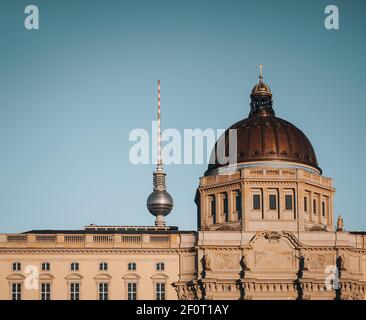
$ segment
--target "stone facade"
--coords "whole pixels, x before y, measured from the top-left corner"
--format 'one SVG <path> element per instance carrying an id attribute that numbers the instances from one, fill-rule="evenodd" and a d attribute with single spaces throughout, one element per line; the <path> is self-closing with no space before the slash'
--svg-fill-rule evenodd
<path id="1" fill-rule="evenodd" d="M 199 231 L 198 236 L 198 248 L 197 258 L 199 262 L 198 267 L 197 280 L 186 282 L 179 282 L 175 283 L 179 298 L 186 298 L 188 292 L 190 298 L 205 299 L 352 299 L 365 299 L 366 287 L 366 256 L 365 235 L 360 235 L 343 232 L 330 232 L 318 231 L 294 233 L 289 231 L 269 231 L 253 232 L 231 231 Z M 338 279 L 332 275 L 339 270 Z"/>
<path id="2" fill-rule="evenodd" d="M 79 300 L 95 300 L 100 298 L 100 283 L 107 284 L 107 294 L 105 298 L 113 300 L 128 299 L 128 283 L 135 283 L 136 299 L 156 299 L 156 284 L 164 283 L 164 299 L 176 299 L 177 295 L 171 283 L 193 277 L 194 271 L 194 255 L 195 232 L 179 232 L 151 227 L 125 228 L 102 227 L 100 231 L 87 228 L 79 231 L 49 232 L 32 232 L 25 234 L 0 234 L 0 300 L 12 299 L 12 288 L 15 283 L 20 283 L 21 299 L 32 300 L 41 299 L 42 289 L 41 283 L 46 283 L 50 285 L 50 299 L 61 300 L 71 299 L 71 283 L 79 283 Z M 78 263 L 78 270 L 72 270 L 71 263 Z M 48 270 L 41 270 L 44 263 L 50 264 Z M 21 264 L 19 270 L 12 268 L 15 263 Z M 38 283 L 38 287 L 34 286 L 33 279 Z M 184 268 L 180 274 L 181 264 Z M 130 264 L 136 264 L 131 269 Z M 102 263 L 106 264 L 100 269 Z"/>

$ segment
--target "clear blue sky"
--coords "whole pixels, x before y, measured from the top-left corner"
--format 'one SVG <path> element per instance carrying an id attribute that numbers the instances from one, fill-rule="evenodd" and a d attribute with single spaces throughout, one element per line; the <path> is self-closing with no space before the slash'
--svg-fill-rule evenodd
<path id="1" fill-rule="evenodd" d="M 91 223 L 121 225 L 151 225 L 154 220 L 146 208 L 146 199 L 152 188 L 153 165 L 134 166 L 129 163 L 128 152 L 132 144 L 127 138 L 133 128 L 149 128 L 156 113 L 156 79 L 162 80 L 163 126 L 182 130 L 186 128 L 226 128 L 249 114 L 249 91 L 257 81 L 257 64 L 264 64 L 265 79 L 274 93 L 274 108 L 279 117 L 287 119 L 303 130 L 312 142 L 324 175 L 333 177 L 336 189 L 335 214 L 343 214 L 347 230 L 366 230 L 365 190 L 366 124 L 365 56 L 366 0 L 332 1 L 260 1 L 168 0 L 164 1 L 78 0 L 0 0 L 0 232 L 18 232 L 33 229 L 75 229 Z M 207 167 L 203 165 L 166 165 L 168 187 L 176 205 L 166 221 L 183 229 L 196 229 L 196 208 L 193 200 L 199 178 Z M 329 31 L 324 28 L 324 7 L 329 4 L 339 5 L 341 30 Z M 40 31 L 24 30 L 24 9 L 27 4 L 38 5 L 40 12 Z"/>

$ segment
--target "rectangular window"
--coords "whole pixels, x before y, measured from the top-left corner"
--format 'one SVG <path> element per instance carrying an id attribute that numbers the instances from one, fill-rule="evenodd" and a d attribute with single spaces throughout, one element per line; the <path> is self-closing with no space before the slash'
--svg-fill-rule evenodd
<path id="1" fill-rule="evenodd" d="M 259 210 L 261 209 L 260 196 L 259 194 L 254 194 L 253 197 L 253 209 L 255 210 Z"/>
<path id="2" fill-rule="evenodd" d="M 129 282 L 128 285 L 128 300 L 136 300 L 137 298 L 137 283 L 135 282 Z"/>
<path id="3" fill-rule="evenodd" d="M 325 203 L 323 200 L 322 205 L 322 216 L 325 217 L 325 210 L 326 212 L 325 207 Z"/>
<path id="4" fill-rule="evenodd" d="M 51 284 L 49 283 L 41 283 L 41 300 L 50 300 L 51 298 Z"/>
<path id="5" fill-rule="evenodd" d="M 225 219 L 226 223 L 229 219 L 228 208 L 228 197 L 225 195 L 223 199 L 223 207 Z"/>
<path id="6" fill-rule="evenodd" d="M 210 201 L 211 209 L 212 223 L 215 224 L 216 222 L 216 203 L 215 198 L 216 197 L 212 196 Z"/>
<path id="7" fill-rule="evenodd" d="M 308 211 L 307 204 L 308 206 L 308 201 L 307 197 L 304 197 L 304 211 L 307 212 Z"/>
<path id="8" fill-rule="evenodd" d="M 165 300 L 165 283 L 156 283 L 156 300 Z"/>
<path id="9" fill-rule="evenodd" d="M 238 214 L 238 220 L 241 220 L 242 218 L 241 205 L 242 207 L 241 200 L 241 195 L 239 191 L 236 194 L 235 202 L 235 206 L 236 206 L 235 210 Z"/>
<path id="10" fill-rule="evenodd" d="M 292 212 L 293 208 L 293 199 L 292 195 L 285 195 L 285 209 L 287 210 L 291 210 Z"/>
<path id="11" fill-rule="evenodd" d="M 276 210 L 277 208 L 277 199 L 276 195 L 271 195 L 273 194 L 269 195 L 269 209 L 272 210 Z"/>
<path id="12" fill-rule="evenodd" d="M 79 300 L 80 298 L 80 284 L 78 283 L 70 283 L 70 300 Z"/>
<path id="13" fill-rule="evenodd" d="M 12 283 L 12 293 L 11 291 L 12 300 L 21 300 L 21 283 Z"/>
<path id="14" fill-rule="evenodd" d="M 317 212 L 316 208 L 317 202 L 316 204 L 316 199 L 313 199 L 313 214 L 316 214 L 316 210 Z"/>
<path id="15" fill-rule="evenodd" d="M 99 283 L 99 300 L 108 300 L 108 283 Z"/>

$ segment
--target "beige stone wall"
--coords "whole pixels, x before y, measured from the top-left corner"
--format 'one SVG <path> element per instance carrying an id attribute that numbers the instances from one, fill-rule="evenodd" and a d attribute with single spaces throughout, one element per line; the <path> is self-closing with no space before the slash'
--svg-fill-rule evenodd
<path id="1" fill-rule="evenodd" d="M 324 228 L 329 231 L 333 229 L 334 219 L 333 199 L 335 190 L 332 185 L 332 179 L 308 171 L 304 168 L 275 168 L 267 166 L 252 168 L 243 168 L 231 175 L 218 175 L 201 177 L 198 190 L 199 200 L 201 230 L 218 230 L 222 228 L 229 230 L 259 231 L 264 230 L 285 230 L 301 232 L 315 228 Z M 241 193 L 241 217 L 234 203 L 236 193 Z M 223 200 L 225 196 L 229 198 L 228 212 L 225 218 L 223 206 Z M 286 195 L 290 195 L 292 199 L 290 209 L 286 209 Z M 269 200 L 271 195 L 275 196 L 275 208 L 271 208 Z M 258 196 L 260 207 L 256 209 L 253 199 L 254 195 Z M 215 199 L 215 220 L 212 215 L 212 199 Z"/>
<path id="2" fill-rule="evenodd" d="M 98 300 L 98 282 L 105 282 L 109 283 L 109 299 L 127 299 L 127 282 L 137 282 L 137 299 L 155 299 L 155 282 L 164 282 L 166 286 L 166 299 L 176 299 L 177 295 L 171 283 L 181 280 L 180 271 L 182 269 L 182 277 L 192 279 L 194 272 L 194 259 L 190 258 L 195 254 L 191 252 L 194 244 L 194 234 L 177 234 L 169 235 L 162 233 L 153 235 L 161 237 L 161 242 L 151 242 L 151 235 L 139 235 L 144 239 L 139 245 L 131 244 L 119 249 L 121 242 L 104 244 L 89 242 L 89 244 L 68 242 L 62 246 L 62 242 L 34 242 L 36 235 L 26 235 L 26 242 L 14 241 L 14 235 L 0 235 L 0 300 L 6 300 L 11 298 L 11 284 L 15 282 L 22 282 L 22 299 L 40 299 L 40 289 L 26 289 L 27 277 L 35 273 L 27 272 L 28 267 L 39 269 L 39 283 L 44 282 L 51 283 L 51 299 L 60 300 L 69 299 L 69 282 L 80 282 L 80 300 Z M 50 271 L 41 271 L 41 265 L 44 261 L 50 263 Z M 21 262 L 21 271 L 12 271 L 13 262 Z M 72 262 L 79 262 L 79 271 L 73 271 L 69 268 Z M 109 270 L 103 271 L 99 270 L 100 262 L 106 262 Z M 128 271 L 128 262 L 136 262 L 136 270 Z M 157 270 L 155 265 L 159 262 L 163 262 L 165 267 L 163 271 Z M 79 235 L 90 240 L 94 235 Z M 112 235 L 114 240 L 121 235 Z M 57 235 L 59 240 L 64 236 Z M 164 237 L 169 238 L 167 243 Z"/>
<path id="3" fill-rule="evenodd" d="M 267 231 L 251 232 L 229 231 L 200 231 L 198 235 L 198 268 L 197 279 L 190 285 L 186 283 L 178 283 L 178 293 L 181 298 L 191 298 L 195 296 L 199 298 L 210 299 L 278 299 L 286 300 L 305 299 L 366 299 L 365 263 L 366 257 L 365 235 L 357 235 L 346 232 L 303 232 L 298 234 L 287 231 Z M 338 281 L 339 287 L 331 287 L 330 279 Z M 337 277 L 331 276 L 336 267 L 338 271 Z"/>

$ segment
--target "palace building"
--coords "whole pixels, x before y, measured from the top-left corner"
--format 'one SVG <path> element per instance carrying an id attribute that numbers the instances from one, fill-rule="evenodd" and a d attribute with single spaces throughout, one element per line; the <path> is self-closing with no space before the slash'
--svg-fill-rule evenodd
<path id="1" fill-rule="evenodd" d="M 91 225 L 79 230 L 35 230 L 17 234 L 0 234 L 0 300 L 40 299 L 47 300 L 168 299 L 299 299 L 366 299 L 366 232 L 349 232 L 344 229 L 342 216 L 334 219 L 334 199 L 335 189 L 331 178 L 323 176 L 311 143 L 302 131 L 289 122 L 276 116 L 270 88 L 264 81 L 261 70 L 258 82 L 251 91 L 251 103 L 248 117 L 232 125 L 223 135 L 224 151 L 221 155 L 216 145 L 213 152 L 214 160 L 200 179 L 195 198 L 197 206 L 197 231 L 181 231 L 176 227 L 165 226 L 164 218 L 173 209 L 173 200 L 166 188 L 160 144 L 160 81 L 158 85 L 158 99 L 159 151 L 157 167 L 153 179 L 153 191 L 147 199 L 147 209 L 156 217 L 155 226 L 105 226 Z M 236 164 L 225 165 L 223 159 L 228 156 L 230 128 L 237 133 Z"/>

